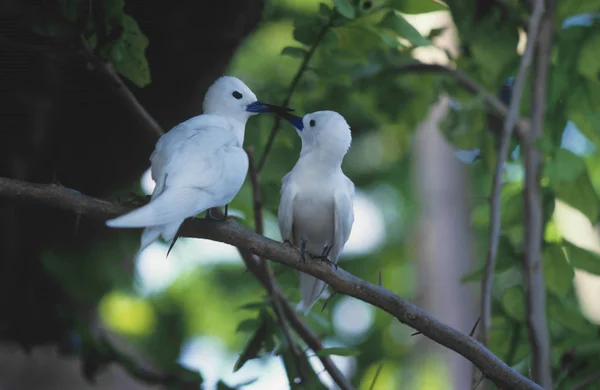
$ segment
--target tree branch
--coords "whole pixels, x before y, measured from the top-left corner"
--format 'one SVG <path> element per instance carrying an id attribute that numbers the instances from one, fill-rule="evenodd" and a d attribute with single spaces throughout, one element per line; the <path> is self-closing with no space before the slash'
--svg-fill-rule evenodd
<path id="1" fill-rule="evenodd" d="M 303 366 L 300 361 L 301 351 L 299 351 L 290 331 L 282 307 L 281 298 L 275 291 L 275 285 L 276 281 L 269 263 L 264 258 L 260 258 L 260 268 L 264 277 L 265 287 L 271 298 L 272 307 L 285 338 L 292 352 L 293 359 L 301 379 L 301 383 L 304 383 L 307 376 Z M 255 164 L 253 148 L 248 148 L 247 151 L 249 162 L 249 170 L 250 174 L 253 198 L 254 218 L 256 233 L 264 235 L 264 223 L 262 211 L 262 201 L 257 172 Z M 255 273 L 258 277 L 259 270 L 257 266 Z"/>
<path id="2" fill-rule="evenodd" d="M 81 49 L 86 59 L 94 65 L 99 73 L 104 76 L 108 84 L 113 90 L 124 106 L 137 117 L 139 123 L 143 126 L 144 130 L 156 138 L 162 136 L 164 132 L 160 125 L 156 121 L 140 103 L 132 92 L 124 83 L 114 69 L 113 65 L 109 62 L 105 62 L 94 53 L 83 36 L 81 36 L 80 41 Z"/>
<path id="3" fill-rule="evenodd" d="M 230 220 L 224 222 L 204 219 L 187 219 L 182 228 L 182 236 L 204 238 L 233 245 L 243 250 L 314 276 L 326 282 L 336 291 L 356 298 L 380 308 L 394 316 L 400 321 L 435 341 L 457 352 L 472 362 L 491 380 L 500 388 L 541 390 L 540 386 L 521 375 L 503 362 L 476 340 L 440 322 L 422 310 L 387 289 L 365 281 L 345 271 L 339 266 L 337 270 L 321 262 L 304 262 L 297 250 L 253 232 Z M 0 178 L 0 196 L 11 197 L 23 201 L 35 202 L 74 211 L 80 214 L 90 216 L 104 221 L 127 211 L 124 207 L 115 205 L 105 201 L 89 197 L 69 189 L 53 185 L 32 184 L 10 179 Z"/>
<path id="4" fill-rule="evenodd" d="M 424 72 L 443 73 L 447 74 L 453 78 L 464 88 L 471 93 L 482 96 L 487 105 L 503 117 L 507 117 L 509 113 L 509 108 L 495 96 L 489 92 L 482 86 L 466 74 L 458 70 L 452 69 L 446 66 L 437 64 L 427 64 L 419 62 L 413 62 L 388 69 L 386 72 L 400 73 L 401 74 L 412 72 Z M 528 122 L 524 120 L 518 119 L 518 113 L 517 111 L 516 123 L 516 135 L 518 139 L 522 139 L 528 132 Z M 515 126 L 513 123 L 513 129 Z"/>
<path id="5" fill-rule="evenodd" d="M 280 106 L 287 107 L 294 92 L 301 78 L 301 77 L 308 68 L 308 64 L 312 58 L 318 46 L 321 42 L 332 25 L 333 19 L 336 13 L 333 13 L 328 22 L 319 32 L 315 41 L 307 53 L 293 79 L 288 89 L 286 96 Z M 281 116 L 276 115 L 275 121 L 264 149 L 264 151 L 259 161 L 257 168 L 257 172 L 261 171 L 264 165 L 272 147 L 277 133 L 280 127 L 281 121 Z"/>
<path id="6" fill-rule="evenodd" d="M 260 258 L 260 267 L 256 266 L 248 269 L 263 283 L 265 288 L 272 298 L 272 305 L 287 340 L 297 361 L 299 354 L 287 327 L 286 319 L 291 323 L 296 332 L 304 341 L 316 354 L 323 349 L 322 343 L 300 319 L 297 312 L 291 307 L 287 299 L 277 284 L 275 277 L 269 264 L 264 258 Z M 253 195 L 253 203 L 256 232 L 262 235 L 264 223 L 262 211 L 262 199 L 260 193 L 258 175 L 254 161 L 254 152 L 253 148 L 248 148 L 249 164 L 249 169 Z M 330 375 L 336 384 L 343 390 L 353 390 L 352 386 L 333 362 L 329 356 L 318 356 L 323 364 L 325 369 Z M 248 263 L 257 263 L 253 258 L 252 254 L 248 252 L 244 261 L 248 267 Z M 244 259 L 244 253 L 240 249 L 240 253 Z M 301 370 L 302 365 L 298 363 L 298 369 Z"/>
<path id="7" fill-rule="evenodd" d="M 536 139 L 542 135 L 545 115 L 548 77 L 553 37 L 553 1 L 548 2 L 548 9 L 544 10 L 544 0 L 535 0 L 533 13 L 537 18 L 535 23 L 541 23 L 536 55 L 531 98 L 531 132 L 523 144 L 525 167 L 524 209 L 525 219 L 524 248 L 525 252 L 523 268 L 524 283 L 526 299 L 526 319 L 531 347 L 533 364 L 532 369 L 533 379 L 545 389 L 553 389 L 553 385 L 551 365 L 551 348 L 547 326 L 546 307 L 546 292 L 543 273 L 542 256 L 542 243 L 544 230 L 540 176 L 542 161 L 541 153 L 533 146 Z M 531 31 L 534 31 L 534 21 L 532 17 Z"/>
<path id="8" fill-rule="evenodd" d="M 593 375 L 582 382 L 570 388 L 572 389 L 569 390 L 584 390 L 600 381 L 600 372 Z"/>
<path id="9" fill-rule="evenodd" d="M 505 120 L 500 140 L 498 155 L 494 172 L 491 199 L 489 244 L 482 284 L 481 303 L 481 313 L 482 319 L 481 340 L 484 345 L 488 345 L 490 334 L 492 310 L 492 300 L 493 280 L 501 229 L 501 197 L 503 185 L 504 166 L 509 152 L 511 137 L 518 120 L 522 94 L 532 60 L 543 10 L 543 0 L 538 0 L 542 7 L 537 6 L 532 15 L 529 25 L 530 27 L 526 46 L 512 90 L 510 104 Z"/>

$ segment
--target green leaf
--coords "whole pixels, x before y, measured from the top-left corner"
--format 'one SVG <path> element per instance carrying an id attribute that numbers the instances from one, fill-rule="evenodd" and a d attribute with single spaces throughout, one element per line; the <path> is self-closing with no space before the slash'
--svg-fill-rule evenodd
<path id="1" fill-rule="evenodd" d="M 439 28 L 435 28 L 430 31 L 427 37 L 427 39 L 432 40 L 439 36 L 445 31 L 447 27 L 441 27 Z"/>
<path id="2" fill-rule="evenodd" d="M 217 384 L 216 390 L 236 390 L 236 388 L 235 387 L 231 387 L 226 384 L 226 383 L 221 380 L 219 380 Z"/>
<path id="3" fill-rule="evenodd" d="M 595 191 L 589 178 L 587 171 L 583 171 L 577 179 L 568 183 L 556 187 L 556 197 L 566 203 L 582 212 L 592 223 L 596 222 L 598 215 L 598 199 Z"/>
<path id="4" fill-rule="evenodd" d="M 586 165 L 588 172 L 589 177 L 595 190 L 596 194 L 600 196 L 600 153 L 594 153 L 585 158 Z"/>
<path id="5" fill-rule="evenodd" d="M 585 170 L 585 162 L 581 157 L 565 149 L 558 149 L 553 158 L 545 166 L 545 172 L 553 185 L 556 189 L 560 183 L 568 184 L 564 182 L 570 182 L 578 178 Z"/>
<path id="6" fill-rule="evenodd" d="M 600 82 L 587 79 L 585 82 L 579 82 L 577 85 L 573 80 L 569 89 L 568 85 L 564 98 L 568 100 L 568 107 L 566 115 L 589 140 L 600 145 L 600 112 L 597 108 L 600 104 Z M 559 101 L 558 107 L 562 107 Z"/>
<path id="7" fill-rule="evenodd" d="M 69 21 L 74 22 L 78 19 L 78 14 L 79 0 L 59 0 L 59 3 L 62 13 Z"/>
<path id="8" fill-rule="evenodd" d="M 490 136 L 484 131 L 485 125 L 485 104 L 481 97 L 476 96 L 461 103 L 460 109 L 449 109 L 447 114 L 442 120 L 440 124 L 441 129 L 448 139 L 456 148 L 465 150 L 468 149 L 481 148 L 482 139 Z"/>
<path id="9" fill-rule="evenodd" d="M 306 45 L 312 45 L 317 39 L 319 32 L 320 26 L 316 23 L 314 19 L 307 20 L 305 19 L 296 19 L 294 22 L 293 36 L 295 40 Z"/>
<path id="10" fill-rule="evenodd" d="M 398 48 L 396 47 L 402 46 L 399 41 L 397 37 L 397 36 L 391 34 L 386 31 L 379 31 L 378 34 L 386 45 L 392 48 Z"/>
<path id="11" fill-rule="evenodd" d="M 149 42 L 147 38 L 140 29 L 136 21 L 130 15 L 124 15 L 124 32 L 122 38 L 123 46 L 125 49 L 123 52 L 123 61 L 119 62 L 115 64 L 115 70 L 131 81 L 139 87 L 143 87 L 149 84 L 151 80 L 149 66 L 145 55 L 145 51 Z"/>
<path id="12" fill-rule="evenodd" d="M 462 37 L 464 33 L 464 44 L 471 50 L 471 59 L 463 59 L 468 62 L 461 64 L 465 69 L 474 68 L 470 74 L 486 86 L 495 89 L 504 82 L 509 75 L 514 72 L 518 63 L 518 58 L 514 54 L 518 46 L 519 38 L 517 26 L 500 19 L 495 13 L 494 15 L 477 22 L 473 25 L 470 21 L 467 27 L 463 27 L 464 31 L 459 32 Z"/>
<path id="13" fill-rule="evenodd" d="M 501 235 L 499 241 L 497 256 L 497 260 L 494 269 L 494 274 L 499 274 L 506 271 L 519 262 L 519 257 L 509 239 L 506 235 Z M 460 282 L 464 283 L 472 281 L 482 280 L 485 269 L 485 264 L 481 264 L 481 266 L 475 271 L 462 277 Z"/>
<path id="14" fill-rule="evenodd" d="M 586 250 L 568 242 L 564 242 L 563 248 L 565 248 L 568 260 L 573 267 L 589 272 L 596 275 L 600 275 L 600 256 L 593 252 Z"/>
<path id="15" fill-rule="evenodd" d="M 566 295 L 573 284 L 574 271 L 571 265 L 567 262 L 565 254 L 560 245 L 555 244 L 545 246 L 543 253 L 544 278 L 548 289 L 558 295 Z"/>
<path id="16" fill-rule="evenodd" d="M 332 67 L 323 67 L 316 69 L 310 69 L 323 80 L 329 83 L 349 87 L 352 85 L 352 79 L 351 75 L 346 72 L 340 70 Z"/>
<path id="17" fill-rule="evenodd" d="M 299 356 L 293 356 L 294 352 L 289 345 L 285 344 L 282 349 L 281 354 L 291 390 L 303 390 L 310 389 L 321 390 L 326 390 L 326 388 L 319 379 L 309 362 L 305 352 L 304 354 L 300 348 Z"/>
<path id="18" fill-rule="evenodd" d="M 304 58 L 308 53 L 308 51 L 302 48 L 296 47 L 289 47 L 289 46 L 282 49 L 281 55 L 287 55 L 291 57 L 300 58 Z"/>
<path id="19" fill-rule="evenodd" d="M 347 0 L 333 0 L 335 7 L 340 14 L 345 17 L 349 19 L 354 19 L 356 15 L 356 12 L 354 8 L 351 3 Z"/>
<path id="20" fill-rule="evenodd" d="M 110 53 L 110 57 L 113 63 L 119 63 L 123 61 L 123 45 L 120 43 L 122 42 L 118 42 L 112 46 Z"/>
<path id="21" fill-rule="evenodd" d="M 264 308 L 268 306 L 269 304 L 266 300 L 262 300 L 264 301 L 253 302 L 245 304 L 237 308 L 240 310 L 248 310 L 252 311 Z"/>
<path id="22" fill-rule="evenodd" d="M 584 335 L 595 335 L 596 333 L 595 327 L 583 316 L 576 303 L 572 303 L 565 299 L 549 294 L 547 301 L 547 314 L 549 318 L 557 322 L 564 327 L 574 332 Z"/>
<path id="23" fill-rule="evenodd" d="M 234 365 L 233 372 L 237 372 L 247 361 L 258 357 L 263 345 L 267 340 L 268 338 L 272 337 L 272 333 L 269 330 L 269 325 L 267 321 L 263 318 L 261 325 L 256 331 L 251 338 L 238 359 Z"/>
<path id="24" fill-rule="evenodd" d="M 118 32 L 118 38 L 108 43 L 99 49 L 100 56 L 104 59 L 113 62 L 116 71 L 140 88 L 148 85 L 151 81 L 149 66 L 145 55 L 145 51 L 149 43 L 147 37 L 143 34 L 134 18 L 124 12 L 123 8 L 124 4 L 122 0 L 109 0 L 105 2 L 107 35 L 111 36 Z"/>
<path id="25" fill-rule="evenodd" d="M 567 1 L 557 1 L 557 9 L 558 21 L 562 22 L 566 17 L 583 13 L 590 13 L 600 12 L 600 0 L 571 0 Z"/>
<path id="26" fill-rule="evenodd" d="M 238 327 L 236 329 L 236 333 L 239 332 L 254 331 L 257 327 L 259 323 L 259 319 L 247 319 L 239 323 Z"/>
<path id="27" fill-rule="evenodd" d="M 587 39 L 581 48 L 578 58 L 578 70 L 580 74 L 589 79 L 597 81 L 600 73 L 600 55 L 597 54 L 600 47 L 600 33 L 595 33 L 591 38 Z"/>
<path id="28" fill-rule="evenodd" d="M 329 18 L 331 14 L 331 9 L 328 5 L 324 3 L 320 3 L 319 6 L 319 15 L 325 18 Z"/>
<path id="29" fill-rule="evenodd" d="M 388 29 L 393 31 L 400 36 L 408 41 L 415 46 L 425 46 L 432 45 L 432 42 L 427 39 L 420 34 L 402 15 L 393 10 L 388 12 L 378 25 L 378 27 Z"/>
<path id="30" fill-rule="evenodd" d="M 524 317 L 525 310 L 525 300 L 523 291 L 521 286 L 514 286 L 506 290 L 502 298 L 502 303 L 507 314 L 519 321 L 523 323 L 525 316 Z"/>
<path id="31" fill-rule="evenodd" d="M 331 355 L 342 356 L 352 356 L 356 355 L 360 352 L 358 351 L 350 348 L 333 347 L 329 348 L 325 348 L 317 352 L 316 356 L 327 356 Z"/>
<path id="32" fill-rule="evenodd" d="M 391 6 L 401 12 L 407 14 L 418 14 L 439 11 L 447 11 L 448 7 L 436 1 L 430 0 L 391 0 Z"/>

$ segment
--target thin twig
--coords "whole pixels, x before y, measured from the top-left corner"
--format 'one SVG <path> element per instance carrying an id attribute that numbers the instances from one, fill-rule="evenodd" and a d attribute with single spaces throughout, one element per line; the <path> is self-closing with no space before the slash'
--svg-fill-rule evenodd
<path id="1" fill-rule="evenodd" d="M 485 379 L 485 375 L 482 373 L 479 379 L 473 387 L 473 390 L 476 390 L 483 381 Z"/>
<path id="2" fill-rule="evenodd" d="M 301 351 L 299 351 L 290 331 L 283 310 L 281 306 L 280 297 L 276 294 L 274 289 L 275 279 L 269 263 L 264 258 L 260 258 L 260 263 L 262 271 L 265 276 L 267 291 L 271 297 L 272 307 L 282 331 L 292 353 L 293 359 L 301 379 L 301 383 L 305 383 L 305 378 L 307 378 L 307 374 L 304 370 L 304 365 L 300 362 Z M 262 201 L 258 177 L 255 164 L 254 155 L 254 148 L 250 147 L 247 150 L 249 165 L 249 170 L 251 182 L 253 199 L 255 230 L 258 234 L 264 235 L 264 226 L 262 210 Z"/>
<path id="3" fill-rule="evenodd" d="M 377 369 L 375 375 L 371 384 L 369 388 L 369 390 L 373 390 L 375 386 L 377 380 L 379 376 L 383 366 L 383 364 L 380 364 Z"/>
<path id="4" fill-rule="evenodd" d="M 522 326 L 520 322 L 515 322 L 513 327 L 508 350 L 505 361 L 508 365 L 512 366 L 518 349 L 520 338 L 521 326 Z"/>
<path id="5" fill-rule="evenodd" d="M 264 223 L 262 209 L 262 198 L 260 190 L 258 175 L 256 168 L 254 156 L 254 148 L 249 146 L 246 150 L 248 155 L 249 165 L 249 172 L 250 176 L 253 200 L 253 209 L 254 215 L 255 231 L 260 234 L 264 234 Z"/>
<path id="6" fill-rule="evenodd" d="M 599 372 L 588 378 L 582 382 L 570 388 L 572 389 L 569 390 L 583 390 L 595 384 L 600 381 L 600 372 Z"/>
<path id="7" fill-rule="evenodd" d="M 477 328 L 478 324 L 480 323 L 481 317 L 478 317 L 478 318 L 471 330 L 469 334 L 469 336 L 473 337 Z"/>
<path id="8" fill-rule="evenodd" d="M 124 106 L 137 117 L 139 122 L 143 127 L 145 131 L 149 133 L 153 137 L 157 139 L 164 134 L 163 130 L 153 117 L 146 110 L 139 102 L 135 96 L 131 91 L 124 83 L 114 69 L 111 63 L 104 61 L 95 54 L 88 44 L 85 38 L 81 35 L 80 40 L 81 49 L 87 60 L 94 64 L 99 73 L 105 77 L 109 86 L 113 89 L 116 95 Z"/>
<path id="9" fill-rule="evenodd" d="M 491 324 L 493 279 L 499 243 L 501 227 L 501 197 L 503 185 L 504 166 L 509 152 L 511 137 L 518 120 L 522 94 L 533 56 L 534 50 L 536 45 L 540 22 L 543 12 L 543 0 L 537 2 L 542 6 L 537 6 L 533 13 L 529 24 L 530 28 L 526 46 L 512 90 L 510 103 L 501 135 L 497 161 L 494 172 L 491 198 L 489 244 L 482 284 L 481 307 L 482 326 L 480 340 L 485 345 L 489 343 Z"/>
<path id="10" fill-rule="evenodd" d="M 335 291 L 330 294 L 330 295 L 324 302 L 322 307 L 321 312 L 323 312 L 329 303 L 333 298 L 336 294 L 336 292 Z"/>
<path id="11" fill-rule="evenodd" d="M 308 65 L 314 54 L 318 46 L 321 42 L 332 25 L 332 23 L 335 13 L 333 13 L 327 24 L 322 27 L 317 36 L 315 41 L 305 56 L 289 87 L 286 95 L 280 106 L 287 107 L 296 88 L 304 72 L 308 69 Z M 264 151 L 259 161 L 257 168 L 257 172 L 261 171 L 264 165 L 272 147 L 277 133 L 280 127 L 281 121 L 281 117 L 277 115 L 264 149 Z"/>
<path id="12" fill-rule="evenodd" d="M 542 135 L 544 125 L 548 79 L 553 37 L 553 9 L 554 1 L 549 1 L 548 9 L 544 10 L 544 0 L 535 0 L 533 13 L 537 19 L 532 18 L 531 31 L 539 24 L 539 38 L 537 42 L 537 47 L 531 97 L 531 132 L 523 144 L 525 172 L 524 199 L 524 213 L 525 217 L 523 279 L 524 279 L 526 324 L 528 330 L 532 355 L 532 371 L 533 379 L 545 389 L 553 389 L 551 354 L 551 348 L 547 326 L 546 305 L 546 291 L 543 274 L 542 253 L 542 244 L 544 230 L 540 176 L 542 161 L 541 154 L 532 144 Z"/>
<path id="13" fill-rule="evenodd" d="M 353 297 L 380 308 L 397 318 L 401 322 L 416 330 L 433 340 L 460 354 L 473 363 L 492 381 L 500 388 L 542 390 L 540 386 L 518 373 L 473 338 L 439 321 L 410 302 L 403 299 L 389 290 L 354 276 L 340 267 L 336 270 L 326 264 L 319 262 L 305 262 L 296 250 L 245 228 L 233 220 L 217 221 L 202 219 L 189 219 L 184 222 L 182 236 L 208 239 L 237 247 L 245 253 L 250 253 L 287 266 L 315 277 L 325 282 L 339 293 Z M 34 184 L 0 177 L 0 196 L 56 207 L 75 212 L 104 221 L 129 211 L 130 209 L 102 200 L 86 196 L 74 190 L 53 185 Z M 289 305 L 282 305 L 286 315 L 294 329 L 303 337 L 294 321 L 301 321 Z M 320 340 L 310 340 L 320 345 Z M 308 345 L 314 350 L 313 345 Z"/>

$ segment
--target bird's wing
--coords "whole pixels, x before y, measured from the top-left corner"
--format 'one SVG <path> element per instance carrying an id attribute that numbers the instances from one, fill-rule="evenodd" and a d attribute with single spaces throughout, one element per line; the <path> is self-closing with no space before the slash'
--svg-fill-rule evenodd
<path id="1" fill-rule="evenodd" d="M 176 126 L 160 138 L 150 158 L 152 177 L 159 189 L 154 191 L 162 194 L 163 186 L 177 184 L 188 185 L 200 188 L 208 187 L 220 178 L 220 172 L 223 168 L 223 161 L 216 157 L 221 150 L 234 142 L 230 132 L 225 129 L 229 125 L 225 120 L 213 115 L 201 115 L 192 118 Z"/>
<path id="2" fill-rule="evenodd" d="M 197 188 L 189 187 L 174 187 L 167 188 L 158 196 L 146 205 L 114 219 L 107 221 L 106 224 L 111 227 L 143 227 L 156 226 L 179 222 L 198 213 L 198 208 L 202 208 L 204 204 L 209 203 L 213 195 Z"/>
<path id="3" fill-rule="evenodd" d="M 230 182 L 231 175 L 245 176 L 247 168 L 242 165 L 239 172 L 229 172 L 232 164 L 228 161 L 243 162 L 238 155 L 246 153 L 241 149 L 233 147 L 234 140 L 218 121 L 205 120 L 200 116 L 187 121 L 173 129 L 159 140 L 152 156 L 154 178 L 157 184 L 150 203 L 123 216 L 107 221 L 107 226 L 118 227 L 142 227 L 163 225 L 181 221 L 219 203 L 224 196 L 224 192 L 236 192 L 240 189 L 221 188 Z"/>
<path id="4" fill-rule="evenodd" d="M 293 211 L 294 199 L 298 190 L 297 186 L 291 178 L 291 171 L 282 178 L 281 198 L 278 210 L 278 222 L 281 235 L 283 240 L 287 240 L 293 243 Z"/>
<path id="5" fill-rule="evenodd" d="M 336 262 L 343 248 L 350 236 L 354 219 L 353 205 L 355 193 L 354 183 L 346 177 L 344 177 L 344 182 L 342 186 L 335 191 L 334 198 L 334 239 L 333 246 L 330 253 L 330 258 Z"/>

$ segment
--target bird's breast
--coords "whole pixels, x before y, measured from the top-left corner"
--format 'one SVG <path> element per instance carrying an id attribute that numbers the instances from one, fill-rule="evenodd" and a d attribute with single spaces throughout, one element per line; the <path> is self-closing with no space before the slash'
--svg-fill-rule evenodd
<path id="1" fill-rule="evenodd" d="M 325 196 L 317 191 L 302 191 L 296 197 L 294 203 L 294 234 L 298 246 L 302 239 L 306 240 L 308 250 L 314 253 L 320 253 L 324 245 L 328 245 L 332 242 L 334 234 L 334 207 L 333 196 Z"/>

